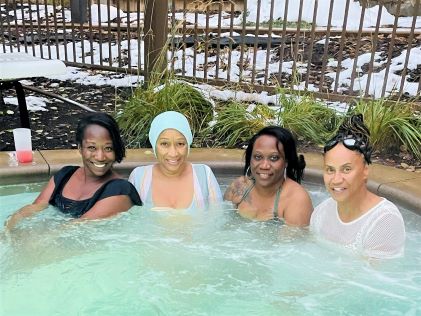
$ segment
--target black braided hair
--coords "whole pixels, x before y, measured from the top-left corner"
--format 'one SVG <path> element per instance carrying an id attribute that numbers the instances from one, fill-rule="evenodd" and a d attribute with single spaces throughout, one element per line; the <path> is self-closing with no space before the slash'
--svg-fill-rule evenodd
<path id="1" fill-rule="evenodd" d="M 342 141 L 345 137 L 346 138 L 350 136 L 361 141 L 365 146 L 354 149 L 360 151 L 363 155 L 365 160 L 369 165 L 371 162 L 372 147 L 370 144 L 370 131 L 364 123 L 362 113 L 357 113 L 359 114 L 354 114 L 345 118 L 334 137 L 325 144 L 329 144 L 334 140 Z M 325 145 L 325 152 L 327 151 Z"/>
<path id="2" fill-rule="evenodd" d="M 351 135 L 364 141 L 365 144 L 369 144 L 370 136 L 370 132 L 366 126 L 363 121 L 363 115 L 360 113 L 349 116 L 345 119 L 340 126 L 338 130 L 337 134 L 340 134 L 348 136 Z"/>

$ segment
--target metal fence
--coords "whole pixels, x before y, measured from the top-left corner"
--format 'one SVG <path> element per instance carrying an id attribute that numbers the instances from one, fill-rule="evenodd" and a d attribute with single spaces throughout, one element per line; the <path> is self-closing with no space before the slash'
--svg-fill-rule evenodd
<path id="1" fill-rule="evenodd" d="M 419 101 L 421 88 L 421 58 L 415 59 L 421 55 L 421 17 L 400 17 L 401 0 L 396 2 L 395 15 L 390 15 L 382 5 L 370 8 L 350 0 L 268 0 L 238 1 L 197 1 L 177 0 L 174 5 L 168 4 L 167 0 L 147 0 L 146 5 L 141 1 L 75 0 L 2 0 L 0 19 L 0 51 L 7 52 L 23 51 L 45 58 L 62 59 L 69 65 L 147 75 L 151 72 L 150 55 L 154 62 L 164 46 L 167 68 L 177 75 L 192 80 L 224 85 L 231 84 L 258 90 L 271 90 L 280 87 L 311 91 L 325 97 L 335 95 L 406 98 Z M 419 0 L 413 2 L 415 12 L 421 12 Z M 358 5 L 358 17 L 355 12 Z"/>

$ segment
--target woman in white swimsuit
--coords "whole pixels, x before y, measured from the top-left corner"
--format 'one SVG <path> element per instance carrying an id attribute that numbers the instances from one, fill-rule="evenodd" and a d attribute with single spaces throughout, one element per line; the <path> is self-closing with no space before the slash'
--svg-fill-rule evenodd
<path id="1" fill-rule="evenodd" d="M 357 114 L 350 117 L 344 121 L 335 137 L 326 143 L 324 150 L 324 180 L 326 188 L 331 196 L 316 207 L 312 215 L 310 226 L 311 230 L 327 240 L 341 244 L 368 257 L 377 258 L 390 258 L 402 255 L 405 241 L 405 229 L 402 217 L 397 207 L 391 202 L 367 190 L 367 181 L 369 170 L 368 166 L 371 162 L 371 147 L 369 143 L 369 132 L 363 121 L 362 114 Z"/>
<path id="2" fill-rule="evenodd" d="M 156 116 L 152 122 L 149 134 L 149 139 L 158 162 L 153 165 L 135 167 L 128 180 L 134 185 L 146 206 L 154 210 L 183 209 L 193 210 L 206 207 L 210 204 L 222 203 L 222 196 L 219 185 L 212 171 L 206 164 L 193 164 L 187 161 L 189 150 L 193 137 L 187 118 L 183 114 L 173 111 L 167 111 Z"/>

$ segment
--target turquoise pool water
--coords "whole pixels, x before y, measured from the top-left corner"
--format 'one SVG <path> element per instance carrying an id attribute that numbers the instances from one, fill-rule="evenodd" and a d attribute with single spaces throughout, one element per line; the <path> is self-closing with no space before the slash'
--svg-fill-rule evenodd
<path id="1" fill-rule="evenodd" d="M 184 213 L 148 212 L 137 206 L 125 214 L 109 220 L 74 224 L 51 208 L 22 223 L 12 236 L 6 236 L 0 227 L 0 315 L 403 315 L 421 315 L 421 217 L 406 210 L 401 210 L 406 223 L 407 237 L 405 257 L 383 262 L 370 262 L 333 245 L 321 242 L 306 231 L 272 223 L 251 222 L 241 219 L 228 209 L 202 211 L 192 216 Z M 1 222 L 20 206 L 32 202 L 37 194 L 32 192 L 40 189 L 39 185 L 7 186 L 0 188 Z M 325 197 L 324 189 L 307 184 L 315 204 Z"/>

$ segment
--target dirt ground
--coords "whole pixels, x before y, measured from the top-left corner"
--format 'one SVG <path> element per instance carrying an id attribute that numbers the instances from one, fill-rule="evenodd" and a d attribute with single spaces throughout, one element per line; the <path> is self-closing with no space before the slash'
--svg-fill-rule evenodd
<path id="1" fill-rule="evenodd" d="M 77 124 L 81 117 L 89 111 L 68 103 L 26 90 L 26 97 L 32 95 L 50 100 L 46 107 L 49 111 L 29 111 L 31 130 L 32 128 L 33 148 L 38 150 L 47 149 L 67 149 L 76 148 L 75 137 L 75 132 Z M 109 86 L 105 86 L 99 87 L 91 85 L 83 85 L 68 81 L 57 81 L 42 78 L 30 81 L 34 82 L 34 87 L 50 92 L 72 100 L 84 105 L 94 110 L 113 114 L 131 93 L 131 88 L 126 87 L 122 88 L 116 88 Z M 1 129 L 0 134 L 1 151 L 10 151 L 14 150 L 12 129 L 20 126 L 18 106 L 6 104 L 5 108 L 1 109 L 0 122 Z M 15 96 L 14 90 L 7 90 L 3 92 L 4 97 Z"/>
<path id="2" fill-rule="evenodd" d="M 77 147 L 75 140 L 75 132 L 78 121 L 87 111 L 74 105 L 68 104 L 56 99 L 46 97 L 52 102 L 47 104 L 48 111 L 29 111 L 33 140 L 33 150 L 60 149 L 69 149 Z M 120 108 L 131 94 L 132 88 L 128 87 L 118 88 L 106 86 L 81 85 L 70 81 L 57 81 L 40 78 L 33 81 L 33 86 L 65 97 L 82 104 L 96 111 L 106 112 L 112 114 Z M 7 104 L 0 108 L 0 151 L 14 151 L 12 129 L 20 126 L 17 106 Z M 395 153 L 382 153 L 374 152 L 373 157 L 373 162 L 417 172 L 421 171 L 421 162 L 405 152 Z M 322 148 L 306 143 L 298 143 L 299 152 L 322 152 Z M 14 90 L 4 90 L 2 96 L 7 97 L 14 96 Z M 44 96 L 26 90 L 26 96 L 33 95 L 40 97 Z"/>

